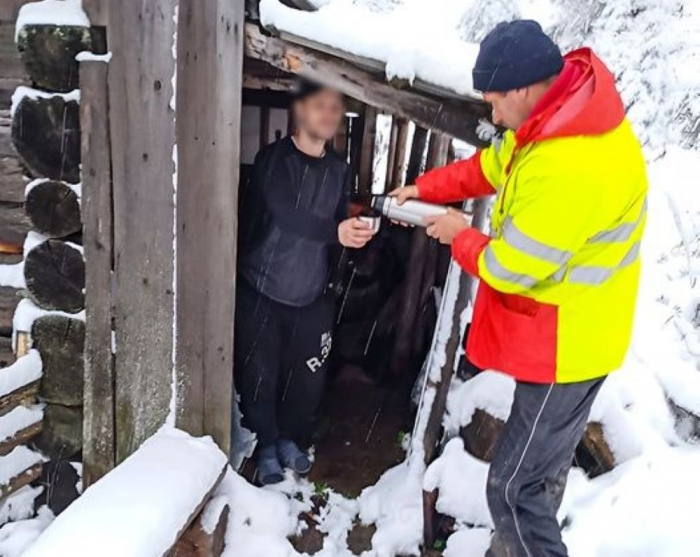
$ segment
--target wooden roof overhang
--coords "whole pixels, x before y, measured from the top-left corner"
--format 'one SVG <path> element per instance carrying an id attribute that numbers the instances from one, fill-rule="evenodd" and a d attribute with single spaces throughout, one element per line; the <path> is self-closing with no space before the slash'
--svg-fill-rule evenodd
<path id="1" fill-rule="evenodd" d="M 334 88 L 346 95 L 383 111 L 412 120 L 419 126 L 465 141 L 480 148 L 488 144 L 477 135 L 477 127 L 481 120 L 490 118 L 490 108 L 483 100 L 475 96 L 462 96 L 452 91 L 418 80 L 411 84 L 404 80 L 386 81 L 386 65 L 380 61 L 354 55 L 314 41 L 287 33 L 263 29 L 255 23 L 247 22 L 245 28 L 244 47 L 247 58 L 265 63 L 283 72 L 295 74 Z M 245 77 L 252 84 L 255 77 Z M 280 87 L 284 87 L 283 82 L 278 82 Z"/>

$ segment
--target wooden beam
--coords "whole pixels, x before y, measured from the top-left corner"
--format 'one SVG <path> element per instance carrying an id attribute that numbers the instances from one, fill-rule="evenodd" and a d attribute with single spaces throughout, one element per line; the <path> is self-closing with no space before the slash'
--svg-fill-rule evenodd
<path id="1" fill-rule="evenodd" d="M 262 60 L 282 70 L 300 75 L 317 82 L 335 88 L 348 95 L 381 110 L 413 120 L 420 126 L 459 138 L 481 148 L 487 144 L 477 136 L 476 130 L 480 119 L 489 117 L 490 111 L 484 102 L 473 100 L 459 100 L 451 98 L 440 98 L 410 90 L 397 89 L 385 81 L 385 75 L 363 69 L 343 59 L 277 38 L 265 35 L 255 24 L 247 24 L 245 42 L 247 56 Z"/>
<path id="2" fill-rule="evenodd" d="M 373 177 L 374 158 L 376 131 L 376 123 L 378 111 L 374 107 L 367 105 L 364 110 L 362 135 L 361 139 L 358 184 L 359 193 L 369 195 L 371 192 Z"/>
<path id="3" fill-rule="evenodd" d="M 210 434 L 225 453 L 229 454 L 232 393 L 234 301 L 235 295 L 238 190 L 239 181 L 244 9 L 244 0 L 181 0 L 179 10 L 178 53 L 178 158 L 179 162 L 177 200 L 177 337 L 176 369 L 178 381 L 177 425 L 195 435 Z"/>
<path id="4" fill-rule="evenodd" d="M 81 101 L 82 182 L 84 187 L 82 201 L 84 252 L 86 263 L 85 299 L 86 304 L 85 369 L 83 442 L 84 484 L 87 488 L 115 466 L 115 391 L 114 362 L 112 351 L 112 310 L 111 279 L 113 264 L 113 210 L 108 92 L 108 64 L 100 61 L 82 61 L 80 65 Z"/>
<path id="5" fill-rule="evenodd" d="M 404 175 L 404 169 L 406 162 L 406 157 L 408 149 L 409 122 L 406 118 L 398 117 L 394 117 L 393 126 L 395 126 L 396 133 L 394 138 L 394 131 L 392 128 L 392 138 L 394 141 L 394 147 L 389 151 L 393 153 L 387 177 L 387 185 L 386 190 L 390 191 L 403 185 Z"/>
<path id="6" fill-rule="evenodd" d="M 0 3 L 0 21 L 7 21 L 14 22 L 16 19 L 20 9 L 24 5 L 38 0 L 2 0 Z"/>
<path id="7" fill-rule="evenodd" d="M 92 26 L 106 26 L 108 17 L 107 10 L 107 4 L 110 0 L 82 0 L 82 6 L 84 11 L 85 11 Z"/>
<path id="8" fill-rule="evenodd" d="M 148 2 L 108 2 L 108 39 L 112 55 L 109 73 L 110 139 L 112 151 L 114 216 L 115 289 L 114 293 L 116 345 L 115 377 L 116 385 L 116 461 L 120 462 L 163 425 L 169 413 L 173 380 L 173 223 L 175 118 L 170 104 L 173 97 L 172 79 L 175 69 L 172 47 L 176 29 L 174 19 L 177 0 L 152 0 Z"/>

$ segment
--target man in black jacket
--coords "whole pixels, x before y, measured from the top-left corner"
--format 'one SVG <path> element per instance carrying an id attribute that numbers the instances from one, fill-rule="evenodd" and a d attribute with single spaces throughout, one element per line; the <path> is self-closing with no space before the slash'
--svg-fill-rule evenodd
<path id="1" fill-rule="evenodd" d="M 256 155 L 252 178 L 242 193 L 240 213 L 239 262 L 235 341 L 235 380 L 245 424 L 258 436 L 258 478 L 263 485 L 282 481 L 284 466 L 302 475 L 311 469 L 310 459 L 297 445 L 298 440 L 308 435 L 322 395 L 330 350 L 335 309 L 333 299 L 328 289 L 330 247 L 338 243 L 347 248 L 362 248 L 374 234 L 368 225 L 356 218 L 347 217 L 352 172 L 343 158 L 325 147 L 334 136 L 344 115 L 343 99 L 337 91 L 302 82 L 294 95 L 295 133 L 266 147 Z"/>

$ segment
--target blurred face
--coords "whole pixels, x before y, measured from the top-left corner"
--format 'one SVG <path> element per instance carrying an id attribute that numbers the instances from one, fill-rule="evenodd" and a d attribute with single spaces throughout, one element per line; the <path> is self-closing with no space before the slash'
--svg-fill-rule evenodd
<path id="1" fill-rule="evenodd" d="M 492 105 L 492 118 L 494 123 L 512 130 L 515 130 L 527 120 L 535 104 L 528 88 L 524 88 L 505 92 L 489 92 L 483 94 L 484 100 Z"/>
<path id="2" fill-rule="evenodd" d="M 294 109 L 297 125 L 313 138 L 328 141 L 334 137 L 338 129 L 344 114 L 344 103 L 340 93 L 329 88 L 324 88 L 295 103 Z"/>

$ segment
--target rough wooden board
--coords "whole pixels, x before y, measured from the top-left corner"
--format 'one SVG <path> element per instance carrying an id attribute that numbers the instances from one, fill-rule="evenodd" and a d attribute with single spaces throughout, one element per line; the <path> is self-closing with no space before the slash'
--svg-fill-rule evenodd
<path id="1" fill-rule="evenodd" d="M 0 202 L 0 242 L 11 244 L 23 244 L 26 237 L 31 227 L 30 221 L 26 214 L 22 203 L 4 203 Z"/>
<path id="2" fill-rule="evenodd" d="M 16 491 L 41 477 L 42 466 L 40 463 L 31 467 L 25 471 L 12 478 L 7 484 L 0 485 L 0 501 Z"/>
<path id="3" fill-rule="evenodd" d="M 7 455 L 17 446 L 25 444 L 29 442 L 41 432 L 42 428 L 42 422 L 41 420 L 19 431 L 13 436 L 8 439 L 0 442 L 0 457 Z"/>
<path id="4" fill-rule="evenodd" d="M 228 466 L 226 465 L 221 472 L 214 484 L 205 495 L 202 500 L 193 511 L 188 519 L 177 534 L 172 548 L 166 551 L 163 557 L 182 557 L 182 554 L 177 554 L 178 542 L 191 526 L 202 512 L 228 471 Z"/>
<path id="5" fill-rule="evenodd" d="M 359 193 L 368 195 L 371 194 L 374 169 L 374 156 L 376 136 L 376 123 L 378 111 L 369 105 L 365 107 L 363 118 L 363 128 L 358 178 L 358 187 Z"/>
<path id="6" fill-rule="evenodd" d="M 482 409 L 477 408 L 474 413 L 471 422 L 460 430 L 460 435 L 464 441 L 465 449 L 473 456 L 485 462 L 491 462 L 491 461 L 496 444 L 504 425 L 503 421 L 492 416 Z"/>
<path id="7" fill-rule="evenodd" d="M 173 189 L 175 122 L 170 102 L 173 97 L 172 79 L 175 69 L 172 47 L 176 29 L 174 19 L 176 0 L 152 0 L 148 2 L 108 2 L 108 41 L 113 55 L 109 70 L 110 139 L 113 171 L 115 282 L 114 298 L 116 335 L 118 343 L 115 365 L 116 399 L 116 461 L 121 462 L 164 423 L 170 408 L 172 377 L 173 321 Z"/>
<path id="8" fill-rule="evenodd" d="M 202 521 L 204 514 L 208 511 L 208 507 L 213 504 L 213 499 L 200 513 L 195 520 L 179 539 L 171 554 L 171 557 L 219 557 L 223 552 L 225 545 L 225 540 L 228 523 L 230 508 L 228 504 L 224 504 L 221 508 L 214 531 L 209 533 L 205 531 Z"/>
<path id="9" fill-rule="evenodd" d="M 86 261 L 86 283 L 85 287 L 86 313 L 83 454 L 83 483 L 86 488 L 115 467 L 115 393 L 114 360 L 112 352 L 112 313 L 111 276 L 113 265 L 112 225 L 113 219 L 109 126 L 109 111 L 107 87 L 109 66 L 105 63 L 93 61 L 80 63 L 81 76 L 82 168 L 83 195 L 82 204 L 84 224 L 84 253 Z"/>
<path id="10" fill-rule="evenodd" d="M 4 156 L 0 154 L 0 203 L 10 203 L 19 204 L 24 201 L 24 194 L 26 186 L 29 181 L 24 175 L 24 169 L 19 160 L 16 156 Z"/>
<path id="11" fill-rule="evenodd" d="M 10 23 L 14 26 L 14 20 L 16 19 L 20 9 L 24 5 L 38 0 L 3 0 L 0 3 L 0 20 L 4 23 Z"/>
<path id="12" fill-rule="evenodd" d="M 489 117 L 490 111 L 487 105 L 478 101 L 441 98 L 411 90 L 399 89 L 386 82 L 384 74 L 366 70 L 341 58 L 263 34 L 254 24 L 247 24 L 245 41 L 246 55 L 266 62 L 284 71 L 295 73 L 324 84 L 337 88 L 345 94 L 385 111 L 411 119 L 418 125 L 462 139 L 481 148 L 486 144 L 478 137 L 476 130 L 480 119 Z"/>
<path id="13" fill-rule="evenodd" d="M 15 288 L 6 286 L 0 286 L 0 335 L 8 335 L 12 330 L 12 323 L 15 310 L 21 299 L 19 290 Z"/>
<path id="14" fill-rule="evenodd" d="M 35 381 L 8 394 L 0 398 L 0 417 L 20 404 L 25 405 L 29 405 L 34 402 L 38 395 L 39 387 L 39 381 Z"/>
<path id="15" fill-rule="evenodd" d="M 178 42 L 178 100 L 177 279 L 177 327 L 178 425 L 194 435 L 210 434 L 225 453 L 229 453 L 230 437 L 233 355 L 233 331 L 236 269 L 237 211 L 239 173 L 241 90 L 242 77 L 244 1 L 214 0 L 204 3 L 198 0 L 184 0 L 180 2 Z"/>
<path id="16" fill-rule="evenodd" d="M 10 365 L 16 361 L 15 355 L 13 354 L 12 347 L 11 338 L 8 336 L 0 336 L 0 369 L 6 367 Z"/>

